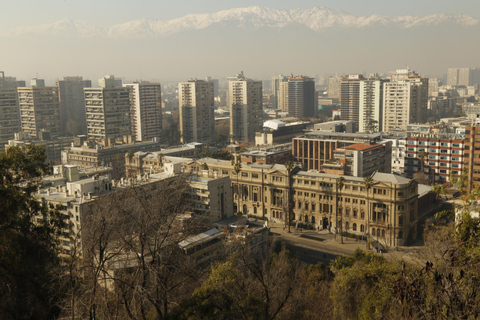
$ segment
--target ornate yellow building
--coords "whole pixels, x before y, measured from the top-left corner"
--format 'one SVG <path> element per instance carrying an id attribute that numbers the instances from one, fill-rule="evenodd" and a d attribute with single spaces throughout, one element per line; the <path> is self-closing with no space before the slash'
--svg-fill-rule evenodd
<path id="1" fill-rule="evenodd" d="M 194 161 L 184 162 L 183 169 L 184 173 L 197 174 L 205 167 L 204 162 L 208 167 L 209 174 L 213 177 L 229 176 L 232 182 L 234 198 L 234 211 L 244 214 L 252 214 L 272 221 L 285 223 L 288 212 L 288 203 L 291 202 L 292 211 L 291 222 L 297 221 L 310 225 L 319 230 L 323 229 L 367 236 L 387 246 L 403 245 L 416 238 L 418 218 L 418 186 L 416 182 L 393 174 L 375 173 L 367 188 L 364 178 L 327 174 L 310 171 L 293 170 L 290 179 L 285 165 L 243 164 L 237 174 L 231 162 L 207 158 Z"/>

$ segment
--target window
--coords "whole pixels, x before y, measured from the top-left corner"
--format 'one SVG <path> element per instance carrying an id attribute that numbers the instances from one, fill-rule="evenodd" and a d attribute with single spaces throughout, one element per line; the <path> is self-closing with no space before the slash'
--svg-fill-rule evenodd
<path id="1" fill-rule="evenodd" d="M 254 173 L 252 173 L 252 178 L 258 178 L 258 174 Z"/>
<path id="2" fill-rule="evenodd" d="M 457 143 L 453 143 L 453 147 L 460 147 L 460 144 Z"/>
<path id="3" fill-rule="evenodd" d="M 352 227 L 353 231 L 357 231 L 357 227 L 356 223 L 353 223 Z"/>
<path id="4" fill-rule="evenodd" d="M 352 188 L 355 192 L 356 190 L 357 192 L 358 188 L 357 186 L 353 186 Z"/>
<path id="5" fill-rule="evenodd" d="M 403 216 L 401 216 L 400 215 L 399 220 L 398 222 L 400 227 L 404 226 L 403 225 Z"/>
<path id="6" fill-rule="evenodd" d="M 365 231 L 364 226 L 362 223 L 360 226 L 360 231 L 363 232 Z"/>
<path id="7" fill-rule="evenodd" d="M 243 177 L 248 177 L 248 173 L 244 172 L 242 172 L 241 175 Z"/>
<path id="8" fill-rule="evenodd" d="M 311 207 L 311 211 L 315 211 L 315 204 L 312 204 Z"/>
<path id="9" fill-rule="evenodd" d="M 364 219 L 365 215 L 365 214 L 362 210 L 360 217 L 362 219 Z"/>
<path id="10" fill-rule="evenodd" d="M 407 144 L 415 144 L 415 141 L 413 141 L 409 140 L 408 142 L 407 140 Z"/>

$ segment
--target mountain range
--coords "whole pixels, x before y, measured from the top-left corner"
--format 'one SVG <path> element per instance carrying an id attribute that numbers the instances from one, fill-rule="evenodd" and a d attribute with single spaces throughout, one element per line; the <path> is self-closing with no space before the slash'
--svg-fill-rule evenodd
<path id="1" fill-rule="evenodd" d="M 15 36 L 27 34 L 50 35 L 62 35 L 82 37 L 97 37 L 117 39 L 122 38 L 159 38 L 180 33 L 185 31 L 200 30 L 215 27 L 233 27 L 254 30 L 265 28 L 282 28 L 290 26 L 303 26 L 315 32 L 321 32 L 331 29 L 361 29 L 375 27 L 383 27 L 409 29 L 428 26 L 449 25 L 455 25 L 465 27 L 479 25 L 479 19 L 463 14 L 435 14 L 424 16 L 409 15 L 405 16 L 390 17 L 373 14 L 368 16 L 356 16 L 342 11 L 319 7 L 308 9 L 277 10 L 258 6 L 244 8 L 237 8 L 206 14 L 191 14 L 178 18 L 166 21 L 158 19 L 148 19 L 132 20 L 127 22 L 106 27 L 98 27 L 85 22 L 66 18 L 53 23 L 24 27 L 13 28 L 0 33 L 5 36 Z"/>

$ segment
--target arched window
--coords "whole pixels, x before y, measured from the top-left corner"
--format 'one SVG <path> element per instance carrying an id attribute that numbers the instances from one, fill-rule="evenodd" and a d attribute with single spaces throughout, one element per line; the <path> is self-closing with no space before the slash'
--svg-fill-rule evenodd
<path id="1" fill-rule="evenodd" d="M 362 232 L 366 231 L 364 230 L 364 226 L 362 223 L 360 226 L 360 231 Z"/>
<path id="2" fill-rule="evenodd" d="M 315 224 L 315 218 L 313 215 L 311 219 L 312 224 Z"/>
<path id="3" fill-rule="evenodd" d="M 308 215 L 305 215 L 305 223 L 308 223 L 309 222 Z"/>
<path id="4" fill-rule="evenodd" d="M 382 236 L 384 239 L 386 234 L 385 230 L 382 230 Z"/>
<path id="5" fill-rule="evenodd" d="M 347 222 L 349 221 L 345 222 L 345 228 L 347 232 L 349 228 L 349 222 Z"/>
<path id="6" fill-rule="evenodd" d="M 353 231 L 357 231 L 357 227 L 356 223 L 353 223 L 352 227 Z"/>

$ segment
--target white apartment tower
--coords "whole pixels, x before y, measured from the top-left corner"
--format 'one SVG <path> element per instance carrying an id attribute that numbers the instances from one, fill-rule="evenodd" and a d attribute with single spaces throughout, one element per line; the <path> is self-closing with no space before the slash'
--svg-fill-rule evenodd
<path id="1" fill-rule="evenodd" d="M 129 89 L 130 103 L 131 131 L 134 141 L 144 141 L 151 140 L 155 138 L 159 141 L 161 141 L 162 131 L 162 112 L 161 89 L 160 83 L 140 82 L 135 82 L 122 85 Z"/>
<path id="2" fill-rule="evenodd" d="M 263 123 L 262 81 L 257 81 L 244 77 L 243 71 L 235 77 L 228 77 L 229 82 L 228 101 L 230 108 L 230 133 L 233 137 L 235 141 L 241 141 L 246 142 L 255 140 L 255 133 L 261 130 Z"/>
<path id="3" fill-rule="evenodd" d="M 407 124 L 422 123 L 426 122 L 426 115 L 428 99 L 428 78 L 423 78 L 414 72 L 407 69 L 400 69 L 390 76 L 390 82 L 385 83 L 383 92 L 384 108 L 384 116 L 383 131 L 391 131 L 406 130 Z"/>
<path id="4" fill-rule="evenodd" d="M 286 76 L 280 75 L 272 78 L 272 105 L 273 109 L 277 109 L 281 108 L 280 97 L 280 87 L 283 82 L 287 82 L 288 78 Z"/>
<path id="5" fill-rule="evenodd" d="M 215 139 L 214 99 L 214 82 L 194 79 L 186 82 L 180 82 L 178 87 L 179 91 L 180 129 L 182 143 L 196 142 L 209 143 L 214 143 Z"/>
<path id="6" fill-rule="evenodd" d="M 376 76 L 373 76 L 361 81 L 359 85 L 359 117 L 358 128 L 359 132 L 363 132 L 376 131 L 381 132 L 383 128 L 383 85 L 386 80 L 381 79 Z"/>
<path id="7" fill-rule="evenodd" d="M 88 140 L 106 141 L 131 135 L 130 112 L 130 107 L 129 88 L 115 86 L 115 81 L 114 76 L 106 76 L 99 80 L 99 88 L 84 88 L 86 113 L 87 134 Z"/>
<path id="8" fill-rule="evenodd" d="M 58 87 L 45 87 L 34 86 L 30 87 L 17 87 L 20 115 L 21 131 L 31 137 L 35 138 L 38 136 L 38 132 L 44 129 L 48 131 L 53 135 L 58 135 L 61 133 Z M 37 84 L 42 82 L 37 79 L 38 80 Z"/>

